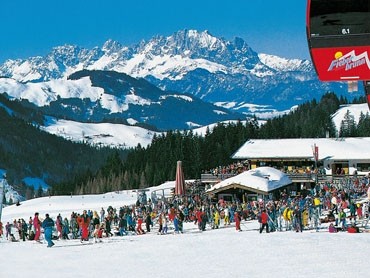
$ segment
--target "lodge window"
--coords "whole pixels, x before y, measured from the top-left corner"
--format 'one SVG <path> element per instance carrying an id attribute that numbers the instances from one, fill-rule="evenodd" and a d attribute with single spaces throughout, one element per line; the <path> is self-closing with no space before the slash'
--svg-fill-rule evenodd
<path id="1" fill-rule="evenodd" d="M 358 163 L 357 166 L 357 170 L 360 171 L 369 171 L 370 169 L 370 163 Z"/>

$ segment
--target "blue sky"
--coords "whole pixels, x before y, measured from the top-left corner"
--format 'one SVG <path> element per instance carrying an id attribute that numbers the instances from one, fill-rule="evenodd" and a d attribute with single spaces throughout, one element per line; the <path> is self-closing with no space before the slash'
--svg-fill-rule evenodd
<path id="1" fill-rule="evenodd" d="M 306 0 L 286 0 L 282 1 L 270 0 L 239 0 L 223 1 L 215 0 L 211 1 L 205 0 L 150 1 L 146 0 L 133 1 L 115 0 L 65 0 L 61 1 L 45 0 L 3 0 L 0 5 L 0 15 L 2 28 L 0 30 L 0 64 L 7 59 L 23 58 L 46 54 L 55 46 L 67 44 L 73 44 L 89 48 L 100 46 L 108 39 L 114 39 L 126 46 L 157 35 L 168 36 L 179 30 L 186 29 L 208 30 L 211 34 L 231 40 L 235 37 L 242 37 L 255 51 L 278 55 L 289 58 L 309 58 L 306 40 L 305 27 Z"/>

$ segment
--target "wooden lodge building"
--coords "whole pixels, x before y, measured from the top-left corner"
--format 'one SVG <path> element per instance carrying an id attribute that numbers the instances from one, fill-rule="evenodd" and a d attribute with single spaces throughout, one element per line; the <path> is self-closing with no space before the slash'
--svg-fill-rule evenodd
<path id="1" fill-rule="evenodd" d="M 301 190 L 312 188 L 317 182 L 336 179 L 354 175 L 368 175 L 370 171 L 370 137 L 363 138 L 314 138 L 292 139 L 252 139 L 245 142 L 231 157 L 235 160 L 248 165 L 248 168 L 252 170 L 261 167 L 271 167 L 279 170 L 290 178 L 291 184 L 279 187 L 278 190 L 287 190 L 291 195 L 300 194 Z M 217 193 L 219 197 L 226 194 L 251 195 L 266 195 L 272 192 L 258 192 L 258 190 L 253 190 L 253 186 L 244 186 L 239 184 L 228 184 L 224 190 L 218 186 L 216 191 L 213 189 L 213 194 Z M 208 189 L 213 188 L 224 179 L 231 178 L 227 175 L 222 175 L 202 174 L 201 181 L 208 184 Z"/>

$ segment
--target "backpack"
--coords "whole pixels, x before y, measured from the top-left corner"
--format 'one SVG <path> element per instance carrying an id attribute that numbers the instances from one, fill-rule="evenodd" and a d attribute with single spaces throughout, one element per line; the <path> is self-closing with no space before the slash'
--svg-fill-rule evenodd
<path id="1" fill-rule="evenodd" d="M 35 236 L 35 233 L 31 230 L 28 237 L 29 240 L 34 240 Z"/>

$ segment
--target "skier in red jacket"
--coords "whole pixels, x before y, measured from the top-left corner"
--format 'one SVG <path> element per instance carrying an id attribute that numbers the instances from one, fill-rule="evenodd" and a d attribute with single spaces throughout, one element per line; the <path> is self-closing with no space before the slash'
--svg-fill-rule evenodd
<path id="1" fill-rule="evenodd" d="M 235 210 L 234 216 L 236 231 L 241 231 L 240 222 L 241 222 L 241 218 L 238 212 L 236 211 Z"/>
<path id="2" fill-rule="evenodd" d="M 141 235 L 141 234 L 145 234 L 144 230 L 142 228 L 143 220 L 142 216 L 139 216 L 137 223 L 137 227 L 136 232 Z"/>
<path id="3" fill-rule="evenodd" d="M 36 241 L 40 241 L 41 227 L 41 221 L 39 219 L 39 214 L 40 213 L 36 212 L 33 219 L 33 224 L 35 231 L 35 235 L 34 240 Z"/>
<path id="4" fill-rule="evenodd" d="M 82 215 L 77 217 L 77 223 L 78 223 L 81 230 L 81 242 L 84 241 L 88 241 L 89 239 L 89 230 L 90 218 L 87 214 L 87 212 L 88 211 L 84 210 Z"/>
<path id="5" fill-rule="evenodd" d="M 262 224 L 260 229 L 260 233 L 262 233 L 263 230 L 266 226 L 266 233 L 269 233 L 268 220 L 268 214 L 267 214 L 265 209 L 263 209 L 261 213 L 261 217 L 260 215 L 261 220 L 261 224 Z"/>

